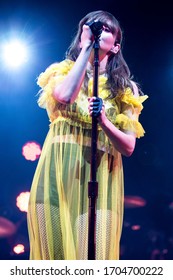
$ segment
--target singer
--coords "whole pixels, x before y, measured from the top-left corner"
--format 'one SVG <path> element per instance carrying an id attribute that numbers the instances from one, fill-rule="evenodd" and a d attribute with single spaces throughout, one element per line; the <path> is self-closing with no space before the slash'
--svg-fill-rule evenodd
<path id="1" fill-rule="evenodd" d="M 134 151 L 136 139 L 144 135 L 144 130 L 139 121 L 139 115 L 143 107 L 142 103 L 148 97 L 142 93 L 137 83 L 132 80 L 129 68 L 123 57 L 121 48 L 122 32 L 118 21 L 111 13 L 104 11 L 95 11 L 88 14 L 79 22 L 78 31 L 66 53 L 65 60 L 52 64 L 39 76 L 37 81 L 40 88 L 38 100 L 38 105 L 46 110 L 50 121 L 50 126 L 34 176 L 31 188 L 28 215 L 28 225 L 30 244 L 30 260 L 86 260 L 88 251 L 88 182 L 90 178 L 91 130 L 92 114 L 98 119 L 97 168 L 98 192 L 96 215 L 96 260 L 118 260 L 123 217 L 123 176 L 122 155 L 129 157 Z M 99 65 L 98 98 L 92 96 L 93 92 L 93 64 L 94 52 L 93 47 L 95 35 L 99 36 Z M 97 30 L 99 34 L 94 34 L 93 23 Z M 101 23 L 98 29 L 94 22 Z"/>

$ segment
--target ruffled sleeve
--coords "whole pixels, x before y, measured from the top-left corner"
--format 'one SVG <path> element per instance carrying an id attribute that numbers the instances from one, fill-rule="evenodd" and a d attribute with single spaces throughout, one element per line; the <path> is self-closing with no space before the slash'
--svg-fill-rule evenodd
<path id="1" fill-rule="evenodd" d="M 59 63 L 55 63 L 49 66 L 45 71 L 40 74 L 37 80 L 37 83 L 41 88 L 39 92 L 38 105 L 43 108 L 45 108 L 49 107 L 50 111 L 55 106 L 57 102 L 53 96 L 52 93 L 55 86 L 56 85 L 63 81 L 65 77 L 71 69 L 74 64 L 74 62 L 70 60 L 67 59 Z"/>
<path id="2" fill-rule="evenodd" d="M 120 112 L 116 117 L 116 126 L 120 129 L 133 132 L 135 133 L 137 138 L 144 136 L 145 131 L 142 126 L 138 119 L 143 107 L 142 103 L 149 97 L 146 95 L 135 97 L 131 89 L 127 88 L 124 93 L 119 94 L 116 98 L 118 103 L 122 105 L 119 106 L 121 107 Z"/>

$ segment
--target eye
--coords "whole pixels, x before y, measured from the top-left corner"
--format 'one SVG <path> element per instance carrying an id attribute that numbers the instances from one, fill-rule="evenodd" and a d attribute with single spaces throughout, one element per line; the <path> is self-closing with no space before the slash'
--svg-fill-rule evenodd
<path id="1" fill-rule="evenodd" d="M 106 32 L 111 32 L 110 28 L 105 26 L 103 26 L 103 30 Z"/>

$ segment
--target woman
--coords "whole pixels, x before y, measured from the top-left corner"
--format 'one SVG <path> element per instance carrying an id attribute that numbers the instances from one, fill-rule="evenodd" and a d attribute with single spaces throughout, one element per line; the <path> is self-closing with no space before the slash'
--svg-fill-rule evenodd
<path id="1" fill-rule="evenodd" d="M 113 15 L 105 11 L 95 11 L 88 14 L 80 21 L 78 31 L 66 54 L 66 59 L 50 66 L 38 77 L 38 84 L 41 88 L 38 105 L 46 109 L 51 123 L 42 151 L 32 184 L 30 198 L 28 214 L 28 222 L 30 242 L 30 259 L 55 259 L 68 260 L 87 259 L 88 251 L 88 183 L 90 179 L 91 145 L 91 130 L 92 116 L 97 110 L 98 131 L 97 154 L 97 168 L 98 192 L 96 216 L 96 260 L 112 260 L 119 259 L 119 247 L 122 228 L 123 212 L 123 169 L 121 155 L 130 156 L 134 151 L 136 139 L 144 135 L 144 130 L 137 119 L 143 107 L 142 103 L 147 97 L 143 95 L 135 82 L 131 80 L 129 69 L 122 55 L 121 49 L 122 33 L 118 22 Z M 89 25 L 90 21 L 100 21 L 103 26 L 99 41 L 99 63 L 100 61 L 98 87 L 99 99 L 94 97 L 92 92 L 93 84 L 94 36 Z"/>

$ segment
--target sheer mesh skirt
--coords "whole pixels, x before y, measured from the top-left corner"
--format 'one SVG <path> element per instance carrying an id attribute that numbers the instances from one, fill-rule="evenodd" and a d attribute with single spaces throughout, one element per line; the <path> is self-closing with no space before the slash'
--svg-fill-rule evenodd
<path id="1" fill-rule="evenodd" d="M 90 179 L 90 148 L 91 130 L 77 126 L 73 126 L 63 122 L 59 122 L 51 127 L 43 148 L 42 153 L 33 180 L 31 191 L 28 214 L 28 225 L 30 241 L 30 259 L 77 259 L 87 259 L 88 249 L 88 183 Z M 97 167 L 98 193 L 96 223 L 96 259 L 119 259 L 119 245 L 122 227 L 123 209 L 123 174 L 121 158 L 120 154 L 118 153 L 108 145 L 108 141 L 104 134 L 100 132 L 98 136 Z"/>

